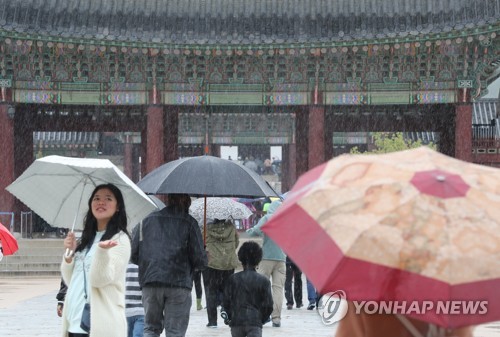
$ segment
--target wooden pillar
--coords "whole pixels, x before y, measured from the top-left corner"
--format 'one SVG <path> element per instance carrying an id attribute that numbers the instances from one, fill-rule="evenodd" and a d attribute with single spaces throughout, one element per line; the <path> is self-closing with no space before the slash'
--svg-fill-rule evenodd
<path id="1" fill-rule="evenodd" d="M 164 152 L 165 159 L 164 163 L 179 159 L 178 150 L 178 133 L 179 113 L 179 109 L 175 107 L 167 107 L 166 110 L 165 127 L 164 132 L 165 136 L 164 141 L 165 154 Z"/>
<path id="2" fill-rule="evenodd" d="M 324 128 L 325 116 L 325 111 L 324 106 L 310 106 L 309 108 L 308 121 L 309 125 L 308 132 L 308 169 L 311 169 L 321 164 L 325 161 L 325 132 Z"/>
<path id="3" fill-rule="evenodd" d="M 164 150 L 163 146 L 164 142 L 164 114 L 162 106 L 152 105 L 147 108 L 147 134 L 146 139 L 147 145 L 145 162 L 146 160 L 146 174 L 150 172 L 164 163 Z"/>
<path id="4" fill-rule="evenodd" d="M 124 143 L 124 172 L 126 176 L 133 180 L 133 140 L 131 135 L 127 134 L 126 134 L 124 138 L 125 142 Z"/>
<path id="5" fill-rule="evenodd" d="M 309 151 L 308 142 L 308 132 L 309 128 L 308 121 L 308 111 L 304 108 L 300 107 L 296 112 L 296 126 L 295 130 L 296 138 L 295 154 L 296 156 L 294 164 L 296 168 L 296 177 L 297 179 L 304 173 L 308 170 L 308 149 Z M 293 185 L 296 181 L 289 181 Z"/>
<path id="6" fill-rule="evenodd" d="M 460 103 L 456 105 L 455 114 L 455 157 L 458 159 L 469 162 L 472 162 L 472 110 L 473 108 L 472 103 Z"/>
<path id="7" fill-rule="evenodd" d="M 289 191 L 293 186 L 297 179 L 296 170 L 296 144 L 294 143 L 283 146 L 282 161 L 282 165 L 281 169 L 282 175 L 282 192 Z"/>
<path id="8" fill-rule="evenodd" d="M 14 171 L 14 123 L 9 114 L 10 105 L 1 103 L 0 106 L 0 144 L 2 144 L 2 167 L 0 177 L 0 212 L 9 212 L 14 211 L 14 196 L 5 190 L 6 187 L 15 180 Z"/>
<path id="9" fill-rule="evenodd" d="M 325 134 L 324 138 L 325 146 L 325 161 L 327 161 L 333 158 L 334 156 L 333 132 L 334 118 L 333 113 L 332 115 L 331 110 L 329 113 L 325 112 L 325 121 L 324 125 L 325 131 L 324 129 Z"/>

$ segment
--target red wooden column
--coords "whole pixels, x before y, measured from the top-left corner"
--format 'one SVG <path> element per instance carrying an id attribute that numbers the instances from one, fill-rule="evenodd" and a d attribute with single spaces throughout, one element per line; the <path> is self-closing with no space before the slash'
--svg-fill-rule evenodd
<path id="1" fill-rule="evenodd" d="M 164 112 L 162 106 L 153 105 L 147 108 L 147 132 L 146 139 L 147 143 L 146 156 L 146 174 L 150 172 L 164 163 Z"/>
<path id="2" fill-rule="evenodd" d="M 470 100 L 470 90 L 463 88 L 458 91 L 458 102 L 455 109 L 455 158 L 469 162 L 472 162 L 472 112 L 473 106 Z"/>
<path id="3" fill-rule="evenodd" d="M 293 186 L 297 179 L 296 168 L 296 145 L 294 141 L 293 143 L 283 146 L 282 161 L 282 165 L 281 169 L 282 175 L 282 192 L 289 191 Z"/>
<path id="4" fill-rule="evenodd" d="M 473 107 L 471 103 L 466 104 L 458 104 L 456 107 L 456 112 L 455 121 L 456 125 L 455 130 L 455 157 L 465 161 L 472 162 L 472 109 Z"/>
<path id="5" fill-rule="evenodd" d="M 0 144 L 2 144 L 2 167 L 0 177 L 0 212 L 9 212 L 14 211 L 14 203 L 15 201 L 13 195 L 6 191 L 5 188 L 14 181 L 14 123 L 8 113 L 10 105 L 2 103 L 0 105 Z"/>
<path id="6" fill-rule="evenodd" d="M 308 147 L 309 139 L 308 135 L 309 133 L 309 129 L 308 112 L 306 107 L 299 107 L 295 113 L 295 122 L 296 120 L 295 129 L 295 148 L 294 150 L 295 158 L 289 158 L 290 165 L 295 166 L 295 179 L 290 178 L 290 183 L 292 187 L 298 178 L 304 173 L 308 170 L 308 157 L 309 145 Z"/>
<path id="7" fill-rule="evenodd" d="M 124 146 L 124 172 L 126 176 L 133 180 L 133 140 L 131 135 L 127 134 L 126 134 L 124 138 L 125 139 Z"/>
<path id="8" fill-rule="evenodd" d="M 178 150 L 178 141 L 179 109 L 176 107 L 167 106 L 166 111 L 164 131 L 165 138 L 164 139 L 164 162 L 161 164 L 168 162 L 179 159 Z"/>
<path id="9" fill-rule="evenodd" d="M 310 106 L 309 108 L 308 123 L 309 121 L 308 138 L 308 169 L 311 169 L 321 164 L 325 161 L 325 146 L 324 133 L 325 111 L 324 106 Z"/>

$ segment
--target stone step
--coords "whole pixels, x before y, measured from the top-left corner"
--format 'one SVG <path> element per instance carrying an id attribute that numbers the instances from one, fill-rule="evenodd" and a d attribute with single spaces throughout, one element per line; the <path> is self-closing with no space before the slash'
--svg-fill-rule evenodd
<path id="1" fill-rule="evenodd" d="M 37 261 L 33 261 L 22 263 L 3 263 L 3 260 L 0 266 L 0 271 L 23 271 L 28 270 L 45 271 L 43 270 L 52 271 L 56 271 L 60 270 L 61 260 L 57 263 L 53 262 Z"/>
<path id="2" fill-rule="evenodd" d="M 49 247 L 59 247 L 59 248 L 63 247 L 63 239 L 59 238 L 55 239 L 56 238 L 52 239 L 19 239 L 18 242 L 19 249 L 20 251 L 25 248 L 44 247 L 42 248 Z"/>
<path id="3" fill-rule="evenodd" d="M 54 276 L 60 277 L 61 275 L 60 270 L 55 271 L 49 270 L 26 270 L 22 271 L 0 271 L 0 277 L 32 277 L 49 276 L 53 277 Z"/>
<path id="4" fill-rule="evenodd" d="M 30 255 L 18 255 L 4 256 L 2 262 L 0 262 L 0 265 L 4 263 L 23 263 L 31 261 L 47 262 L 51 262 L 62 261 L 63 251 L 59 249 L 56 254 L 52 254 L 48 255 L 43 252 L 42 254 Z"/>
<path id="5" fill-rule="evenodd" d="M 19 250 L 13 256 L 5 256 L 0 263 L 0 277 L 37 276 L 60 276 L 60 265 L 64 252 L 63 239 L 59 238 L 52 238 L 50 239 L 18 239 Z"/>
<path id="6" fill-rule="evenodd" d="M 28 247 L 18 250 L 13 256 L 13 257 L 18 256 L 27 256 L 46 255 L 61 256 L 64 252 L 64 248 L 65 247 L 62 246 L 58 247 Z"/>

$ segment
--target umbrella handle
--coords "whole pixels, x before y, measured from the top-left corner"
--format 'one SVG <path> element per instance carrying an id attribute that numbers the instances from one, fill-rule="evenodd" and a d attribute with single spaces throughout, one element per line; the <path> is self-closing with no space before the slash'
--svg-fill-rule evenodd
<path id="1" fill-rule="evenodd" d="M 64 256 L 65 258 L 69 258 L 72 257 L 73 253 L 73 250 L 71 250 L 68 248 L 67 248 L 65 253 Z"/>

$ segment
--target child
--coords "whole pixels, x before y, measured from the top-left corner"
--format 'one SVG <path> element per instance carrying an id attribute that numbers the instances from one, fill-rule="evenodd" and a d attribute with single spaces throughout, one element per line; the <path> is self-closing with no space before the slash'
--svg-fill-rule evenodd
<path id="1" fill-rule="evenodd" d="M 139 283 L 138 266 L 130 262 L 128 263 L 126 277 L 126 285 L 125 302 L 126 308 L 125 310 L 127 319 L 128 331 L 127 337 L 142 337 L 144 328 L 144 309 L 142 301 L 142 292 Z"/>
<path id="2" fill-rule="evenodd" d="M 221 317 L 225 319 L 225 323 L 231 327 L 231 333 L 233 337 L 258 337 L 262 336 L 262 324 L 268 320 L 273 309 L 273 302 L 270 281 L 264 276 L 256 272 L 256 268 L 262 258 L 262 249 L 256 242 L 248 241 L 243 244 L 238 252 L 238 257 L 242 264 L 244 270 L 229 277 L 224 290 L 223 305 L 225 312 L 221 312 Z"/>

